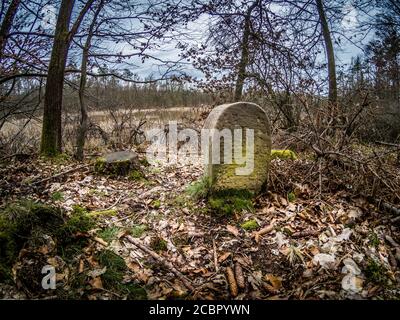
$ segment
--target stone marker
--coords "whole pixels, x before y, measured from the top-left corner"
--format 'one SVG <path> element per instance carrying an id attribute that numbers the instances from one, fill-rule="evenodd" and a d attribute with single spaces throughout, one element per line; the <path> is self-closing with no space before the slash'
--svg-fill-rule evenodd
<path id="1" fill-rule="evenodd" d="M 270 126 L 268 118 L 264 110 L 256 104 L 243 102 L 220 105 L 212 110 L 205 122 L 204 131 L 209 137 L 209 146 L 205 148 L 205 157 L 208 161 L 205 167 L 205 174 L 207 175 L 212 192 L 235 190 L 247 190 L 253 193 L 257 193 L 261 191 L 265 185 L 268 177 L 271 149 Z"/>
<path id="2" fill-rule="evenodd" d="M 95 171 L 99 173 L 106 174 L 121 175 L 125 175 L 129 174 L 131 170 L 139 168 L 138 157 L 137 153 L 130 151 L 120 151 L 116 152 L 110 153 L 104 156 L 97 159 L 95 163 Z"/>

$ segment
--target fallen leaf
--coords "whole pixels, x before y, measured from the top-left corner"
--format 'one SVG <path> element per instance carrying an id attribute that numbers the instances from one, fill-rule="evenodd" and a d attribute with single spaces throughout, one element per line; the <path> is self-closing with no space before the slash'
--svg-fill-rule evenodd
<path id="1" fill-rule="evenodd" d="M 239 235 L 239 231 L 236 227 L 231 225 L 227 225 L 226 227 L 227 231 L 234 235 L 236 237 L 240 236 Z"/>
<path id="2" fill-rule="evenodd" d="M 227 259 L 231 254 L 231 252 L 225 252 L 225 253 L 220 256 L 219 255 L 218 262 L 221 263 Z"/>
<path id="3" fill-rule="evenodd" d="M 89 281 L 89 284 L 93 287 L 91 288 L 98 289 L 103 289 L 103 286 L 102 281 L 100 277 L 96 277 Z"/>
<path id="4" fill-rule="evenodd" d="M 282 279 L 279 277 L 275 276 L 272 274 L 267 274 L 266 276 L 265 274 L 265 279 L 270 282 L 272 286 L 275 291 L 279 290 L 282 286 Z"/>

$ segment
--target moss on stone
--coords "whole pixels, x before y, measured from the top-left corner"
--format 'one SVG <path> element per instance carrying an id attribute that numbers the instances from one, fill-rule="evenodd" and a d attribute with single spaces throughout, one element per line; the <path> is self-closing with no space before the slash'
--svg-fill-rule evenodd
<path id="1" fill-rule="evenodd" d="M 249 220 L 241 224 L 241 226 L 244 230 L 249 231 L 251 231 L 257 229 L 259 226 L 256 220 L 252 219 L 250 220 Z"/>
<path id="2" fill-rule="evenodd" d="M 208 203 L 211 210 L 215 213 L 219 215 L 229 215 L 235 213 L 239 213 L 243 211 L 253 211 L 254 209 L 252 199 L 253 193 L 247 190 L 240 190 L 230 189 L 228 190 L 223 190 L 218 192 L 214 192 L 208 199 Z"/>
<path id="3" fill-rule="evenodd" d="M 297 158 L 297 156 L 295 152 L 291 150 L 273 150 L 275 149 L 271 150 L 271 159 L 277 159 L 275 158 L 283 159 L 287 159 L 296 160 Z"/>
<path id="4" fill-rule="evenodd" d="M 131 171 L 137 170 L 133 168 L 132 160 L 118 160 L 110 162 L 107 162 L 107 159 L 103 157 L 99 157 L 101 158 L 97 158 L 94 164 L 94 171 L 99 174 L 105 175 L 116 176 L 123 176 L 130 175 Z"/>

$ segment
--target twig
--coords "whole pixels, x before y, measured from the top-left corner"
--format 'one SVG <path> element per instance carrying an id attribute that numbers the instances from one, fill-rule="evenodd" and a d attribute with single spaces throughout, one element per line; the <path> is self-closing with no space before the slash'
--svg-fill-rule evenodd
<path id="1" fill-rule="evenodd" d="M 174 267 L 173 264 L 168 261 L 167 261 L 156 253 L 141 243 L 139 240 L 128 235 L 124 237 L 131 243 L 150 255 L 167 269 L 174 273 L 182 282 L 185 286 L 185 287 L 191 291 L 194 291 L 195 289 L 190 280 L 186 278 L 183 274 Z"/>
<path id="2" fill-rule="evenodd" d="M 218 257 L 216 247 L 215 239 L 213 239 L 213 249 L 214 263 L 216 272 L 220 271 L 219 270 L 218 263 Z"/>
<path id="3" fill-rule="evenodd" d="M 93 211 L 93 213 L 105 211 L 111 210 L 114 207 L 120 202 L 123 197 L 122 194 L 113 204 L 106 208 L 105 209 Z"/>
<path id="4" fill-rule="evenodd" d="M 75 171 L 80 170 L 80 169 L 89 167 L 92 164 L 85 164 L 65 171 L 54 175 L 44 179 L 34 182 L 31 183 L 31 185 L 36 185 L 41 184 L 50 180 L 57 178 Z"/>

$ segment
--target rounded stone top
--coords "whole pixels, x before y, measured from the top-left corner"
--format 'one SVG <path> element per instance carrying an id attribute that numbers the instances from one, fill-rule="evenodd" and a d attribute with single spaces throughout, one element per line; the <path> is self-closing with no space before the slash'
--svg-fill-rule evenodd
<path id="1" fill-rule="evenodd" d="M 218 106 L 212 110 L 205 122 L 204 129 L 207 129 L 208 139 L 209 144 L 206 152 L 205 159 L 208 159 L 205 172 L 209 179 L 210 186 L 212 191 L 218 191 L 234 189 L 244 189 L 256 193 L 262 190 L 266 183 L 268 176 L 271 149 L 270 128 L 270 123 L 266 112 L 257 104 L 245 102 L 238 102 Z"/>

